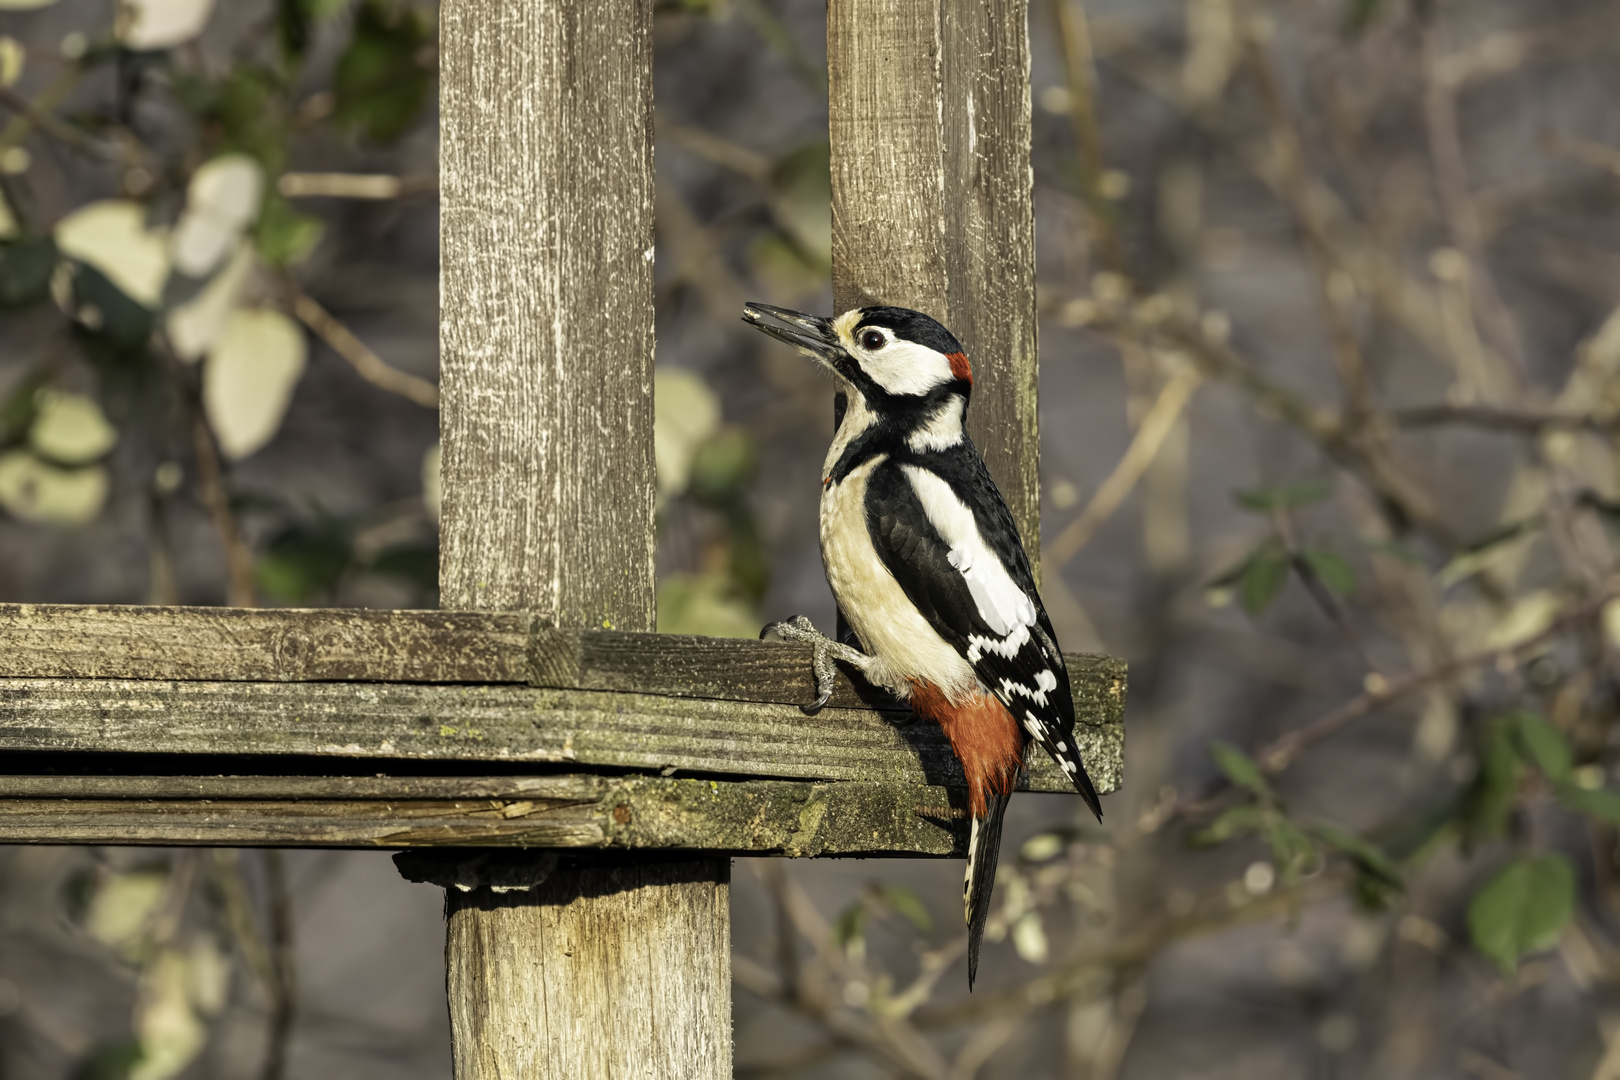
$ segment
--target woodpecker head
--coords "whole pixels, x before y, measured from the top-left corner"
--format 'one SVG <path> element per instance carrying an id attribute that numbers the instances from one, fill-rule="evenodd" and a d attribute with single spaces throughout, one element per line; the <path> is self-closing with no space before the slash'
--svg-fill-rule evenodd
<path id="1" fill-rule="evenodd" d="M 875 411 L 909 410 L 927 400 L 937 400 L 946 395 L 959 395 L 965 403 L 972 389 L 972 370 L 959 342 L 944 326 L 926 314 L 903 308 L 887 306 L 860 307 L 830 319 L 756 303 L 745 304 L 744 321 L 795 347 L 832 370 Z"/>

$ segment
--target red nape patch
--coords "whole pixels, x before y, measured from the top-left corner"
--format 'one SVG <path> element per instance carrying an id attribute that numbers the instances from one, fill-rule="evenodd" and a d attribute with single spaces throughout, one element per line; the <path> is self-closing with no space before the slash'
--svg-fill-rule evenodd
<path id="1" fill-rule="evenodd" d="M 953 376 L 957 379 L 966 381 L 971 384 L 973 380 L 972 370 L 965 353 L 959 352 L 947 354 Z"/>
<path id="2" fill-rule="evenodd" d="M 959 705 L 952 705 L 938 686 L 913 678 L 910 702 L 916 714 L 934 720 L 943 729 L 963 767 L 968 782 L 970 811 L 976 818 L 987 815 L 989 794 L 1010 795 L 1015 785 L 1022 763 L 1027 737 L 1015 719 L 999 701 L 988 695 L 977 696 Z"/>

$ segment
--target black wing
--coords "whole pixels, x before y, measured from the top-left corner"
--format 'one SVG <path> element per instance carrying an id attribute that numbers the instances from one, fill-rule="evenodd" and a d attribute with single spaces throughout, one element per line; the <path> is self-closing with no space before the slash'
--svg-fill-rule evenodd
<path id="1" fill-rule="evenodd" d="M 987 619 L 976 596 L 966 570 L 952 561 L 952 548 L 932 519 L 917 485 L 905 467 L 891 459 L 876 467 L 867 482 L 866 513 L 870 537 L 878 554 L 916 608 L 948 643 L 967 659 L 982 682 L 1060 766 L 1100 819 L 1100 804 L 1074 742 L 1074 707 L 1068 674 L 1048 618 L 1042 606 L 1011 515 L 976 451 L 966 442 L 950 450 L 930 456 L 926 464 L 917 464 L 942 479 L 956 498 L 971 511 L 980 542 L 995 556 L 1028 604 L 1023 617 L 997 628 Z"/>

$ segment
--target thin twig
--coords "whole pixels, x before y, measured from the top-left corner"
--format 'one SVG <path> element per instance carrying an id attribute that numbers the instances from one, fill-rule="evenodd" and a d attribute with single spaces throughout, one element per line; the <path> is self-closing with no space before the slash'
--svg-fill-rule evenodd
<path id="1" fill-rule="evenodd" d="M 296 997 L 291 900 L 283 852 L 272 847 L 264 852 L 269 899 L 270 965 L 273 977 L 269 987 L 272 999 L 266 1055 L 260 1080 L 282 1080 L 286 1072 L 288 1048 L 296 1010 Z"/>
<path id="2" fill-rule="evenodd" d="M 1069 113 L 1077 149 L 1077 167 L 1082 202 L 1087 209 L 1093 242 L 1099 250 L 1102 264 L 1114 272 L 1124 274 L 1127 266 L 1123 245 L 1113 224 L 1113 209 L 1102 193 L 1103 155 L 1096 113 L 1092 46 L 1088 19 L 1082 0 L 1049 0 L 1062 50 L 1070 105 Z"/>
<path id="3" fill-rule="evenodd" d="M 361 377 L 386 391 L 400 395 L 424 407 L 435 409 L 439 406 L 439 390 L 433 383 L 390 366 L 379 357 L 343 324 L 316 301 L 303 292 L 294 290 L 291 302 L 294 314 L 354 368 Z"/>
<path id="4" fill-rule="evenodd" d="M 1485 406 L 1429 405 L 1392 410 L 1386 415 L 1395 426 L 1403 428 L 1420 428 L 1452 425 L 1477 427 L 1481 429 L 1533 436 L 1556 430 L 1588 431 L 1599 434 L 1611 434 L 1620 429 L 1620 417 L 1512 410 Z"/>
<path id="5" fill-rule="evenodd" d="M 437 190 L 437 176 L 400 177 L 388 174 L 359 174 L 332 172 L 286 172 L 277 180 L 277 191 L 285 197 L 325 197 L 370 200 L 389 200 L 409 195 Z"/>
<path id="6" fill-rule="evenodd" d="M 1335 274 L 1351 280 L 1340 268 L 1311 192 L 1320 186 L 1307 168 L 1299 131 L 1275 73 L 1267 46 L 1255 29 L 1253 20 L 1244 20 L 1248 24 L 1245 38 L 1271 122 L 1273 146 L 1279 162 L 1283 189 L 1299 225 L 1314 269 L 1324 317 L 1333 343 L 1334 356 L 1345 395 L 1346 426 L 1352 428 L 1373 409 L 1365 365 L 1357 338 L 1334 287 Z"/>
<path id="7" fill-rule="evenodd" d="M 1164 386 L 1141 421 L 1126 452 L 1077 518 L 1064 528 L 1043 550 L 1048 573 L 1064 565 L 1084 548 L 1095 533 L 1114 513 L 1137 484 L 1155 458 L 1203 377 L 1196 368 L 1186 367 L 1177 372 Z"/>
<path id="8" fill-rule="evenodd" d="M 223 481 L 221 461 L 217 445 L 200 407 L 189 392 L 187 397 L 190 408 L 194 451 L 197 459 L 202 498 L 209 510 L 221 539 L 227 561 L 227 602 L 229 606 L 249 608 L 256 606 L 253 560 L 251 552 L 242 536 Z"/>
<path id="9" fill-rule="evenodd" d="M 1441 74 L 1442 62 L 1433 0 L 1422 0 L 1413 6 L 1420 26 L 1424 91 L 1423 114 L 1433 167 L 1436 191 L 1452 241 L 1468 260 L 1474 313 L 1499 355 L 1509 360 L 1516 375 L 1523 365 L 1523 345 L 1484 258 L 1481 224 L 1468 187 L 1466 166 L 1456 111 L 1455 83 Z"/>
<path id="10" fill-rule="evenodd" d="M 1512 644 L 1478 651 L 1428 669 L 1393 680 L 1366 692 L 1319 718 L 1280 737 L 1254 755 L 1256 762 L 1270 773 L 1286 769 L 1303 751 L 1335 734 L 1355 721 L 1403 697 L 1453 680 L 1474 669 L 1513 658 L 1558 636 L 1571 627 L 1593 619 L 1618 594 L 1608 592 L 1575 606 L 1556 618 L 1539 632 Z"/>

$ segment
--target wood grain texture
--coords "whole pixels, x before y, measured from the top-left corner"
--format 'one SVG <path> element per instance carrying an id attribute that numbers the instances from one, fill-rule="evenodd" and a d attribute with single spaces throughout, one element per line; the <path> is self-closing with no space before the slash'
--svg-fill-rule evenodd
<path id="1" fill-rule="evenodd" d="M 1034 241 L 1027 15 L 1025 0 L 829 0 L 828 22 L 833 219 L 833 281 L 835 309 L 885 302 L 921 310 L 944 322 L 963 341 L 976 377 L 967 426 L 1013 513 L 1032 561 L 1038 567 L 1039 507 Z"/>
<path id="2" fill-rule="evenodd" d="M 497 847 L 639 851 L 682 850 L 714 855 L 851 856 L 961 856 L 966 850 L 962 792 L 926 785 L 677 779 L 567 775 L 514 777 L 108 777 L 0 776 L 0 843 L 201 845 L 372 848 Z"/>
<path id="3" fill-rule="evenodd" d="M 441 598 L 446 608 L 535 611 L 551 625 L 653 630 L 654 471 L 652 442 L 653 276 L 651 0 L 608 0 L 590 5 L 546 0 L 515 4 L 446 0 L 440 14 L 441 435 L 442 439 Z"/>
<path id="4" fill-rule="evenodd" d="M 0 746 L 9 751 L 242 755 L 298 755 L 353 760 L 523 761 L 619 770 L 790 779 L 883 781 L 956 785 L 963 783 L 956 759 L 937 725 L 905 722 L 909 714 L 829 708 L 809 718 L 790 705 L 605 692 L 502 686 L 320 683 L 184 682 L 145 680 L 0 679 Z M 1121 679 L 1086 681 L 1076 739 L 1099 791 L 1114 790 L 1119 780 L 1124 685 Z M 1032 790 L 1069 790 L 1064 777 L 1045 755 L 1031 755 L 1029 785 Z"/>
<path id="5" fill-rule="evenodd" d="M 1013 512 L 1033 567 L 1039 568 L 1039 470 L 1038 383 L 1030 68 L 1027 0 L 940 0 L 943 49 L 942 77 L 946 259 L 951 327 L 967 347 L 976 374 L 968 421 L 969 432 Z"/>
<path id="6" fill-rule="evenodd" d="M 264 609 L 0 604 L 0 677 L 45 677 L 189 680 L 451 682 L 526 682 L 531 617 L 518 613 L 317 609 Z"/>
<path id="7" fill-rule="evenodd" d="M 447 607 L 533 613 L 545 626 L 654 630 L 652 24 L 652 0 L 531 0 L 518 4 L 446 0 L 441 5 L 441 429 L 444 494 L 441 522 L 441 603 Z M 528 1080 L 641 1075 L 717 1079 L 731 1075 L 728 863 L 707 858 L 628 869 L 555 873 L 543 893 L 448 892 L 447 978 L 456 1080 Z"/>
<path id="8" fill-rule="evenodd" d="M 583 869 L 554 874 L 534 890 L 496 895 L 486 888 L 467 893 L 448 889 L 447 989 L 450 1001 L 456 1077 L 502 1078 L 730 1077 L 731 1069 L 729 862 L 722 858 Z"/>

